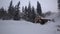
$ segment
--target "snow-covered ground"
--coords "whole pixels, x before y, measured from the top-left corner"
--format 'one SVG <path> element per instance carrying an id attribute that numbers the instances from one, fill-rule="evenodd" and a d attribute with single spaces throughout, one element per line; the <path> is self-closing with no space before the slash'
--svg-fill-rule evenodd
<path id="1" fill-rule="evenodd" d="M 39 24 L 37 24 L 25 21 L 25 20 L 16 21 L 14 20 L 0 20 L 0 34 L 60 34 L 60 31 L 57 31 L 57 27 L 58 29 L 57 25 L 59 24 L 60 26 L 59 22 L 60 22 L 57 17 L 55 20 L 57 22 L 49 22 L 43 25 Z"/>

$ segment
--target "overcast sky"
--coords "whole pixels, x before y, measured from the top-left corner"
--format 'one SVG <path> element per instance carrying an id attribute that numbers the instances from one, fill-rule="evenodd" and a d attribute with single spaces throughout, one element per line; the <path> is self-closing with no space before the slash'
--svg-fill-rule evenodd
<path id="1" fill-rule="evenodd" d="M 53 12 L 57 12 L 57 0 L 16 0 L 12 0 L 13 1 L 13 5 L 15 5 L 19 2 L 17 1 L 20 1 L 21 4 L 20 5 L 21 9 L 23 5 L 24 6 L 27 6 L 29 1 L 30 1 L 31 5 L 35 7 L 36 9 L 37 1 L 39 1 L 40 2 L 42 9 L 43 12 L 52 11 Z M 6 9 L 9 7 L 9 4 L 11 0 L 4 0 L 0 0 L 0 8 L 3 7 Z"/>

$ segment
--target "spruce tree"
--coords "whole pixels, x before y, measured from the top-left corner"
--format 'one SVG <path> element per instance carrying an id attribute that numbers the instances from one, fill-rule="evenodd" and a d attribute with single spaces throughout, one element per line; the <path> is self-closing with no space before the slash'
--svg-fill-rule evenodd
<path id="1" fill-rule="evenodd" d="M 19 16 L 20 9 L 19 11 L 20 6 L 19 8 L 20 2 L 20 0 L 17 5 L 15 7 L 15 11 L 14 20 L 20 20 L 20 14 Z"/>
<path id="2" fill-rule="evenodd" d="M 25 15 L 24 15 L 26 20 L 30 19 L 29 18 L 29 14 L 27 6 L 25 6 Z"/>
<path id="3" fill-rule="evenodd" d="M 29 1 L 28 10 L 28 17 L 30 21 L 31 19 L 30 20 L 31 17 L 31 5 Z"/>
<path id="4" fill-rule="evenodd" d="M 60 0 L 58 0 L 58 9 L 60 9 Z"/>
<path id="5" fill-rule="evenodd" d="M 8 9 L 8 13 L 11 14 L 12 14 L 12 6 L 13 8 L 12 4 L 12 0 L 11 1 Z"/>
<path id="6" fill-rule="evenodd" d="M 10 18 L 13 18 L 14 17 L 15 9 L 13 5 L 11 4 L 13 3 L 12 0 L 11 0 L 8 10 L 8 14 Z"/>
<path id="7" fill-rule="evenodd" d="M 41 6 L 39 2 L 37 0 L 37 11 L 38 15 L 40 15 L 41 17 L 42 13 Z"/>
<path id="8" fill-rule="evenodd" d="M 0 10 L 0 18 L 2 19 L 6 19 L 7 14 L 6 10 L 4 10 L 3 6 Z"/>
<path id="9" fill-rule="evenodd" d="M 24 10 L 25 12 L 24 6 L 22 6 L 22 13 L 24 13 Z"/>
<path id="10" fill-rule="evenodd" d="M 31 18 L 33 22 L 36 16 L 35 9 L 33 5 L 31 13 Z"/>
<path id="11" fill-rule="evenodd" d="M 4 17 L 4 13 L 5 13 L 3 6 L 0 10 L 0 17 L 3 18 Z"/>

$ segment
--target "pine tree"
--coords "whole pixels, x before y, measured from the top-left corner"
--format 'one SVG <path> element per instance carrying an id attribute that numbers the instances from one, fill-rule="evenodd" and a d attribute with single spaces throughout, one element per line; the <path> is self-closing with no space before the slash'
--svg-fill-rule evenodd
<path id="1" fill-rule="evenodd" d="M 0 10 L 0 17 L 3 18 L 4 16 L 4 10 L 3 6 Z"/>
<path id="2" fill-rule="evenodd" d="M 36 16 L 35 9 L 33 5 L 31 13 L 31 18 L 33 22 Z"/>
<path id="3" fill-rule="evenodd" d="M 25 15 L 25 20 L 28 20 L 29 16 L 28 10 L 27 6 L 25 6 L 24 17 Z"/>
<path id="4" fill-rule="evenodd" d="M 12 4 L 12 0 L 11 1 L 8 9 L 8 13 L 11 14 L 12 10 L 12 6 L 13 8 Z"/>
<path id="5" fill-rule="evenodd" d="M 22 13 L 24 13 L 24 10 L 25 12 L 24 6 L 22 6 Z"/>
<path id="6" fill-rule="evenodd" d="M 31 12 L 31 6 L 30 1 L 28 7 L 28 12 Z"/>
<path id="7" fill-rule="evenodd" d="M 28 10 L 26 5 L 25 7 L 25 14 L 27 18 L 28 16 Z"/>
<path id="8" fill-rule="evenodd" d="M 41 17 L 42 13 L 41 6 L 39 2 L 37 0 L 37 11 L 38 15 L 40 15 Z"/>
<path id="9" fill-rule="evenodd" d="M 60 3 L 60 0 L 58 0 L 58 3 Z"/>
<path id="10" fill-rule="evenodd" d="M 30 20 L 31 17 L 31 5 L 29 1 L 28 10 L 28 17 L 30 21 L 31 19 Z"/>
<path id="11" fill-rule="evenodd" d="M 0 18 L 2 19 L 6 19 L 7 13 L 4 9 L 3 6 L 0 10 Z"/>
<path id="12" fill-rule="evenodd" d="M 19 10 L 20 11 L 19 9 L 20 7 L 19 8 L 20 2 L 20 0 L 17 5 L 15 7 L 15 11 L 14 20 L 20 20 Z"/>
<path id="13" fill-rule="evenodd" d="M 13 3 L 12 0 L 11 0 L 8 10 L 9 17 L 12 18 L 14 17 L 15 9 L 13 5 L 11 4 Z"/>
<path id="14" fill-rule="evenodd" d="M 58 0 L 58 9 L 60 9 L 60 0 Z"/>

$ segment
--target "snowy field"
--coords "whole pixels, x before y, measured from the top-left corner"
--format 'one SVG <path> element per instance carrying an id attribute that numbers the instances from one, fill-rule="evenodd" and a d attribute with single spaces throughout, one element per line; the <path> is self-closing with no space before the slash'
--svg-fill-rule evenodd
<path id="1" fill-rule="evenodd" d="M 60 25 L 59 22 L 60 22 L 60 18 L 59 21 L 57 17 L 55 20 L 55 22 L 49 22 L 43 25 L 39 24 L 35 24 L 35 23 L 28 22 L 24 20 L 17 21 L 13 20 L 0 20 L 0 34 L 60 34 L 60 31 L 57 31 L 58 28 L 57 25 Z"/>

